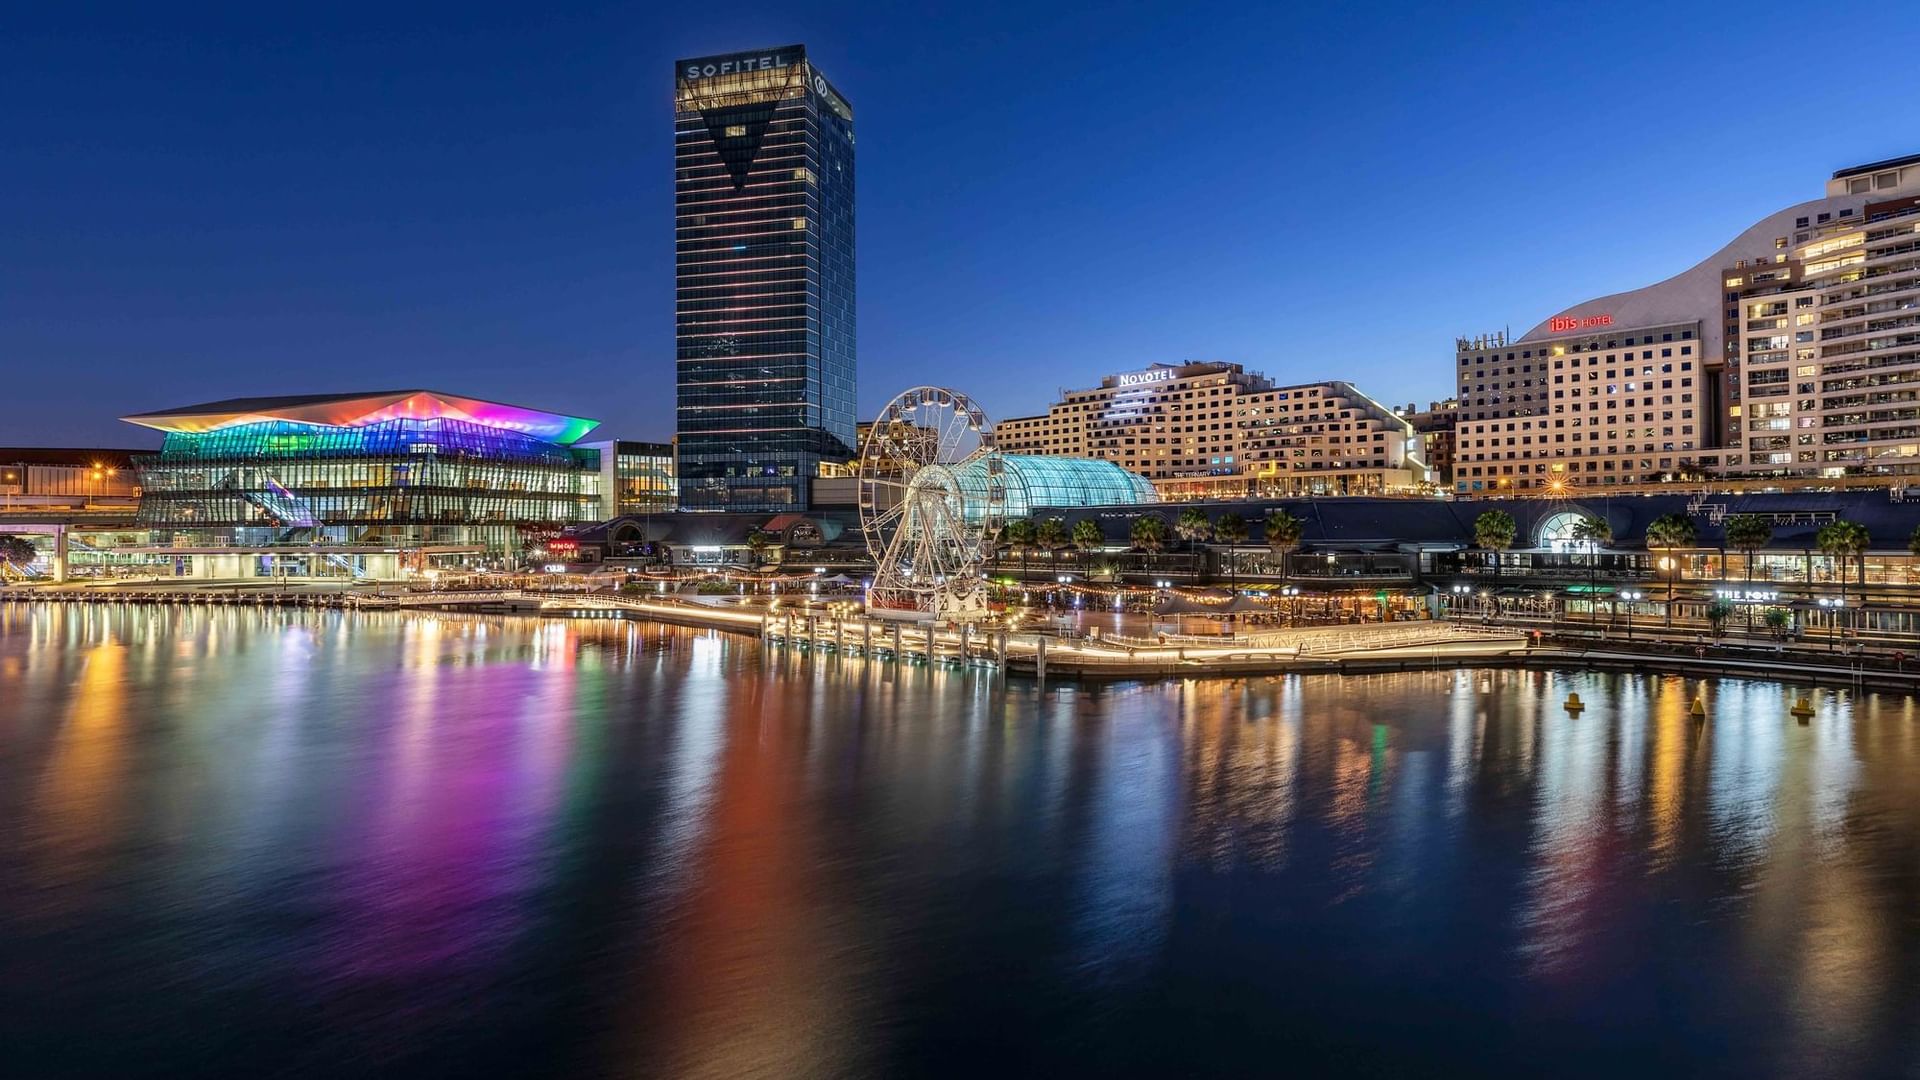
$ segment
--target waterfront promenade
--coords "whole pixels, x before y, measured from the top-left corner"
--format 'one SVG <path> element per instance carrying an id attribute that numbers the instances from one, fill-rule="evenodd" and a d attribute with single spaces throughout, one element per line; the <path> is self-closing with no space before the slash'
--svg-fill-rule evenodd
<path id="1" fill-rule="evenodd" d="M 1828 652 L 1819 642 L 1709 643 L 1697 633 L 1645 627 L 1633 641 L 1594 633 L 1578 624 L 1513 624 L 1434 620 L 1293 628 L 1226 636 L 1158 634 L 1149 636 L 1008 628 L 1002 625 L 945 626 L 866 617 L 850 605 L 789 603 L 775 608 L 721 598 L 671 596 L 641 597 L 580 590 L 224 587 L 139 584 L 81 589 L 0 589 L 0 602 L 155 604 L 372 611 L 441 611 L 647 621 L 760 638 L 774 648 L 899 663 L 985 666 L 1042 679 L 1099 680 L 1296 673 L 1356 673 L 1458 667 L 1511 667 L 1675 672 L 1693 676 L 1739 676 L 1780 680 L 1789 684 L 1870 687 L 1910 693 L 1920 690 L 1920 673 L 1899 654 Z"/>

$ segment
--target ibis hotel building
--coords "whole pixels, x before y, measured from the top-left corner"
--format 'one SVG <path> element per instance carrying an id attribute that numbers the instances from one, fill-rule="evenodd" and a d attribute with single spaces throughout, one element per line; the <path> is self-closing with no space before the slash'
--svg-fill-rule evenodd
<path id="1" fill-rule="evenodd" d="M 124 417 L 126 421 L 166 433 L 161 450 L 134 458 L 141 490 L 136 522 L 150 534 L 150 554 L 171 557 L 180 576 L 226 578 L 281 576 L 392 578 L 413 567 L 515 561 L 534 534 L 601 518 L 599 453 L 573 446 L 597 421 L 426 390 L 395 391 L 226 400 Z"/>
<path id="2" fill-rule="evenodd" d="M 1504 332 L 1457 339 L 1453 363 L 1459 403 L 1453 486 L 1457 493 L 1501 493 L 1652 484 L 1693 476 L 1903 479 L 1920 473 L 1920 154 L 1841 170 L 1828 179 L 1824 196 L 1769 214 L 1692 268 L 1657 284 L 1576 304 L 1512 339 Z"/>
<path id="3" fill-rule="evenodd" d="M 678 499 L 683 510 L 780 511 L 807 506 L 811 479 L 844 466 L 855 454 L 854 134 L 852 109 L 798 44 L 753 52 L 681 60 L 675 74 L 675 193 Z"/>
<path id="4" fill-rule="evenodd" d="M 1345 381 L 1283 386 L 1233 363 L 1155 364 L 1143 370 L 1107 375 L 1097 387 L 1068 391 L 1044 414 L 1003 420 L 994 425 L 995 446 L 1010 453 L 1104 459 L 1152 480 L 1162 499 L 1269 497 L 1322 494 L 1377 494 L 1420 490 L 1430 479 L 1410 424 Z"/>

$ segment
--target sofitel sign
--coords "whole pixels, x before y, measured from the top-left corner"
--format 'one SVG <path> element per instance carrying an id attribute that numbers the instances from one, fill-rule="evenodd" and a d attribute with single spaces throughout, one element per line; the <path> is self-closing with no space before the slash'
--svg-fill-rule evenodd
<path id="1" fill-rule="evenodd" d="M 784 54 L 738 56 L 715 60 L 707 60 L 690 63 L 684 69 L 684 77 L 690 80 L 751 71 L 771 70 L 789 66 L 788 57 Z"/>
<path id="2" fill-rule="evenodd" d="M 1124 387 L 1142 385 L 1173 380 L 1173 369 L 1157 369 L 1152 371 L 1122 374 L 1117 376 L 1118 385 Z"/>
<path id="3" fill-rule="evenodd" d="M 1610 313 L 1588 317 L 1558 316 L 1552 317 L 1549 322 L 1549 333 L 1560 333 L 1611 326 L 1614 320 Z"/>

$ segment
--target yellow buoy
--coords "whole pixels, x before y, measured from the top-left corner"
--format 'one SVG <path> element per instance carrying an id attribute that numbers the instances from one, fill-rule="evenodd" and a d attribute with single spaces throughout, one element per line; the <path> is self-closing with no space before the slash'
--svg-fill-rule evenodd
<path id="1" fill-rule="evenodd" d="M 1698 696 L 1693 700 L 1690 710 L 1690 715 L 1698 719 L 1704 719 L 1707 714 L 1703 696 Z"/>
<path id="2" fill-rule="evenodd" d="M 1812 716 L 1815 711 L 1808 696 L 1801 696 L 1790 709 L 1790 715 L 1800 718 L 1803 722 Z"/>
<path id="3" fill-rule="evenodd" d="M 1576 692 L 1570 694 L 1565 703 L 1564 708 L 1571 713 L 1578 713 L 1584 709 L 1584 704 Z"/>

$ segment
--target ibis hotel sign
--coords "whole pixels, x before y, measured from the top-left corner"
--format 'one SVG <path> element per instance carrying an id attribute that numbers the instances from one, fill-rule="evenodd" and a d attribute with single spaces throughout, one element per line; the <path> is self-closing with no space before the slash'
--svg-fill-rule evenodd
<path id="1" fill-rule="evenodd" d="M 1160 368 L 1142 372 L 1124 373 L 1115 376 L 1117 385 L 1123 387 L 1132 387 L 1172 381 L 1175 372 L 1170 368 Z"/>
<path id="2" fill-rule="evenodd" d="M 1610 313 L 1581 317 L 1563 315 L 1552 317 L 1549 321 L 1549 333 L 1557 334 L 1609 327 L 1613 325 L 1614 319 Z"/>

